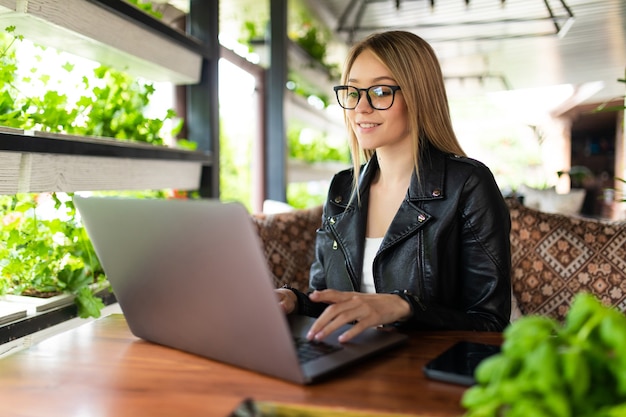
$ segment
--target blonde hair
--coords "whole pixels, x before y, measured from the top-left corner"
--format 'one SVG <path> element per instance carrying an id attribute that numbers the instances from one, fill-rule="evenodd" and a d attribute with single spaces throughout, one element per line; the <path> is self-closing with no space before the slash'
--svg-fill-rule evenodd
<path id="1" fill-rule="evenodd" d="M 447 96 L 440 66 L 433 48 L 420 37 L 412 33 L 404 31 L 390 31 L 371 35 L 353 46 L 346 59 L 341 84 L 347 84 L 351 69 L 357 57 L 365 50 L 371 51 L 390 71 L 400 88 L 409 113 L 409 127 L 412 137 L 415 172 L 418 173 L 419 159 L 422 141 L 426 141 L 443 152 L 465 156 L 453 130 L 449 110 Z M 344 109 L 344 116 L 348 130 L 349 142 L 354 168 L 354 191 L 358 193 L 358 182 L 360 166 L 371 159 L 374 150 L 360 148 L 354 132 L 347 120 Z"/>

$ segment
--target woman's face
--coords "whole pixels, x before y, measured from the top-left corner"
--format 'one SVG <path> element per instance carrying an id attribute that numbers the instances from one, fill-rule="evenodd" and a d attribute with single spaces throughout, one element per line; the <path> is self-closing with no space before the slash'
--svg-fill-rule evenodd
<path id="1" fill-rule="evenodd" d="M 410 138 L 406 105 L 401 91 L 396 91 L 393 106 L 385 110 L 377 110 L 371 107 L 367 99 L 365 92 L 361 92 L 361 97 L 355 109 L 346 111 L 348 121 L 355 134 L 361 148 L 373 150 L 384 147 L 405 146 L 410 143 Z M 365 50 L 355 60 L 349 73 L 347 84 L 359 88 L 366 88 L 376 85 L 398 85 L 389 70 L 370 50 Z"/>

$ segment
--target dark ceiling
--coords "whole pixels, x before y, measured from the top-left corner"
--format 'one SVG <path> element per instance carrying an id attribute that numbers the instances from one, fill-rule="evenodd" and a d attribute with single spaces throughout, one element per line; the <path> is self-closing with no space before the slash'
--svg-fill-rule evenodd
<path id="1" fill-rule="evenodd" d="M 601 102 L 625 95 L 625 86 L 616 79 L 625 77 L 626 63 L 626 0 L 304 0 L 344 43 L 349 44 L 373 32 L 392 29 L 402 29 L 414 32 L 431 43 L 439 56 L 445 76 L 449 79 L 453 94 L 470 85 L 485 91 L 529 89 L 567 84 L 574 86 L 573 92 L 561 109 L 583 102 Z"/>

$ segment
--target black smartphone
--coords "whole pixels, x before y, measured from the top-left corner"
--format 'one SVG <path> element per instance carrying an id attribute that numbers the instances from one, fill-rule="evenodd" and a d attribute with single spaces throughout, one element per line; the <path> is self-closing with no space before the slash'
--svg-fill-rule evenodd
<path id="1" fill-rule="evenodd" d="M 462 341 L 457 343 L 426 364 L 423 369 L 426 376 L 434 380 L 470 386 L 475 384 L 474 373 L 477 366 L 486 358 L 500 352 L 500 345 L 487 344 Z"/>

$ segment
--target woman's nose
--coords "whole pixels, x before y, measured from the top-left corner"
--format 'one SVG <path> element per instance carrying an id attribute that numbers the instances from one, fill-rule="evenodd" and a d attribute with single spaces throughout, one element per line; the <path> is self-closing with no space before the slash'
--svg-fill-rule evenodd
<path id="1" fill-rule="evenodd" d="M 373 109 L 369 102 L 366 91 L 360 91 L 359 94 L 360 94 L 360 98 L 355 108 L 355 112 L 367 113 L 372 111 Z"/>

